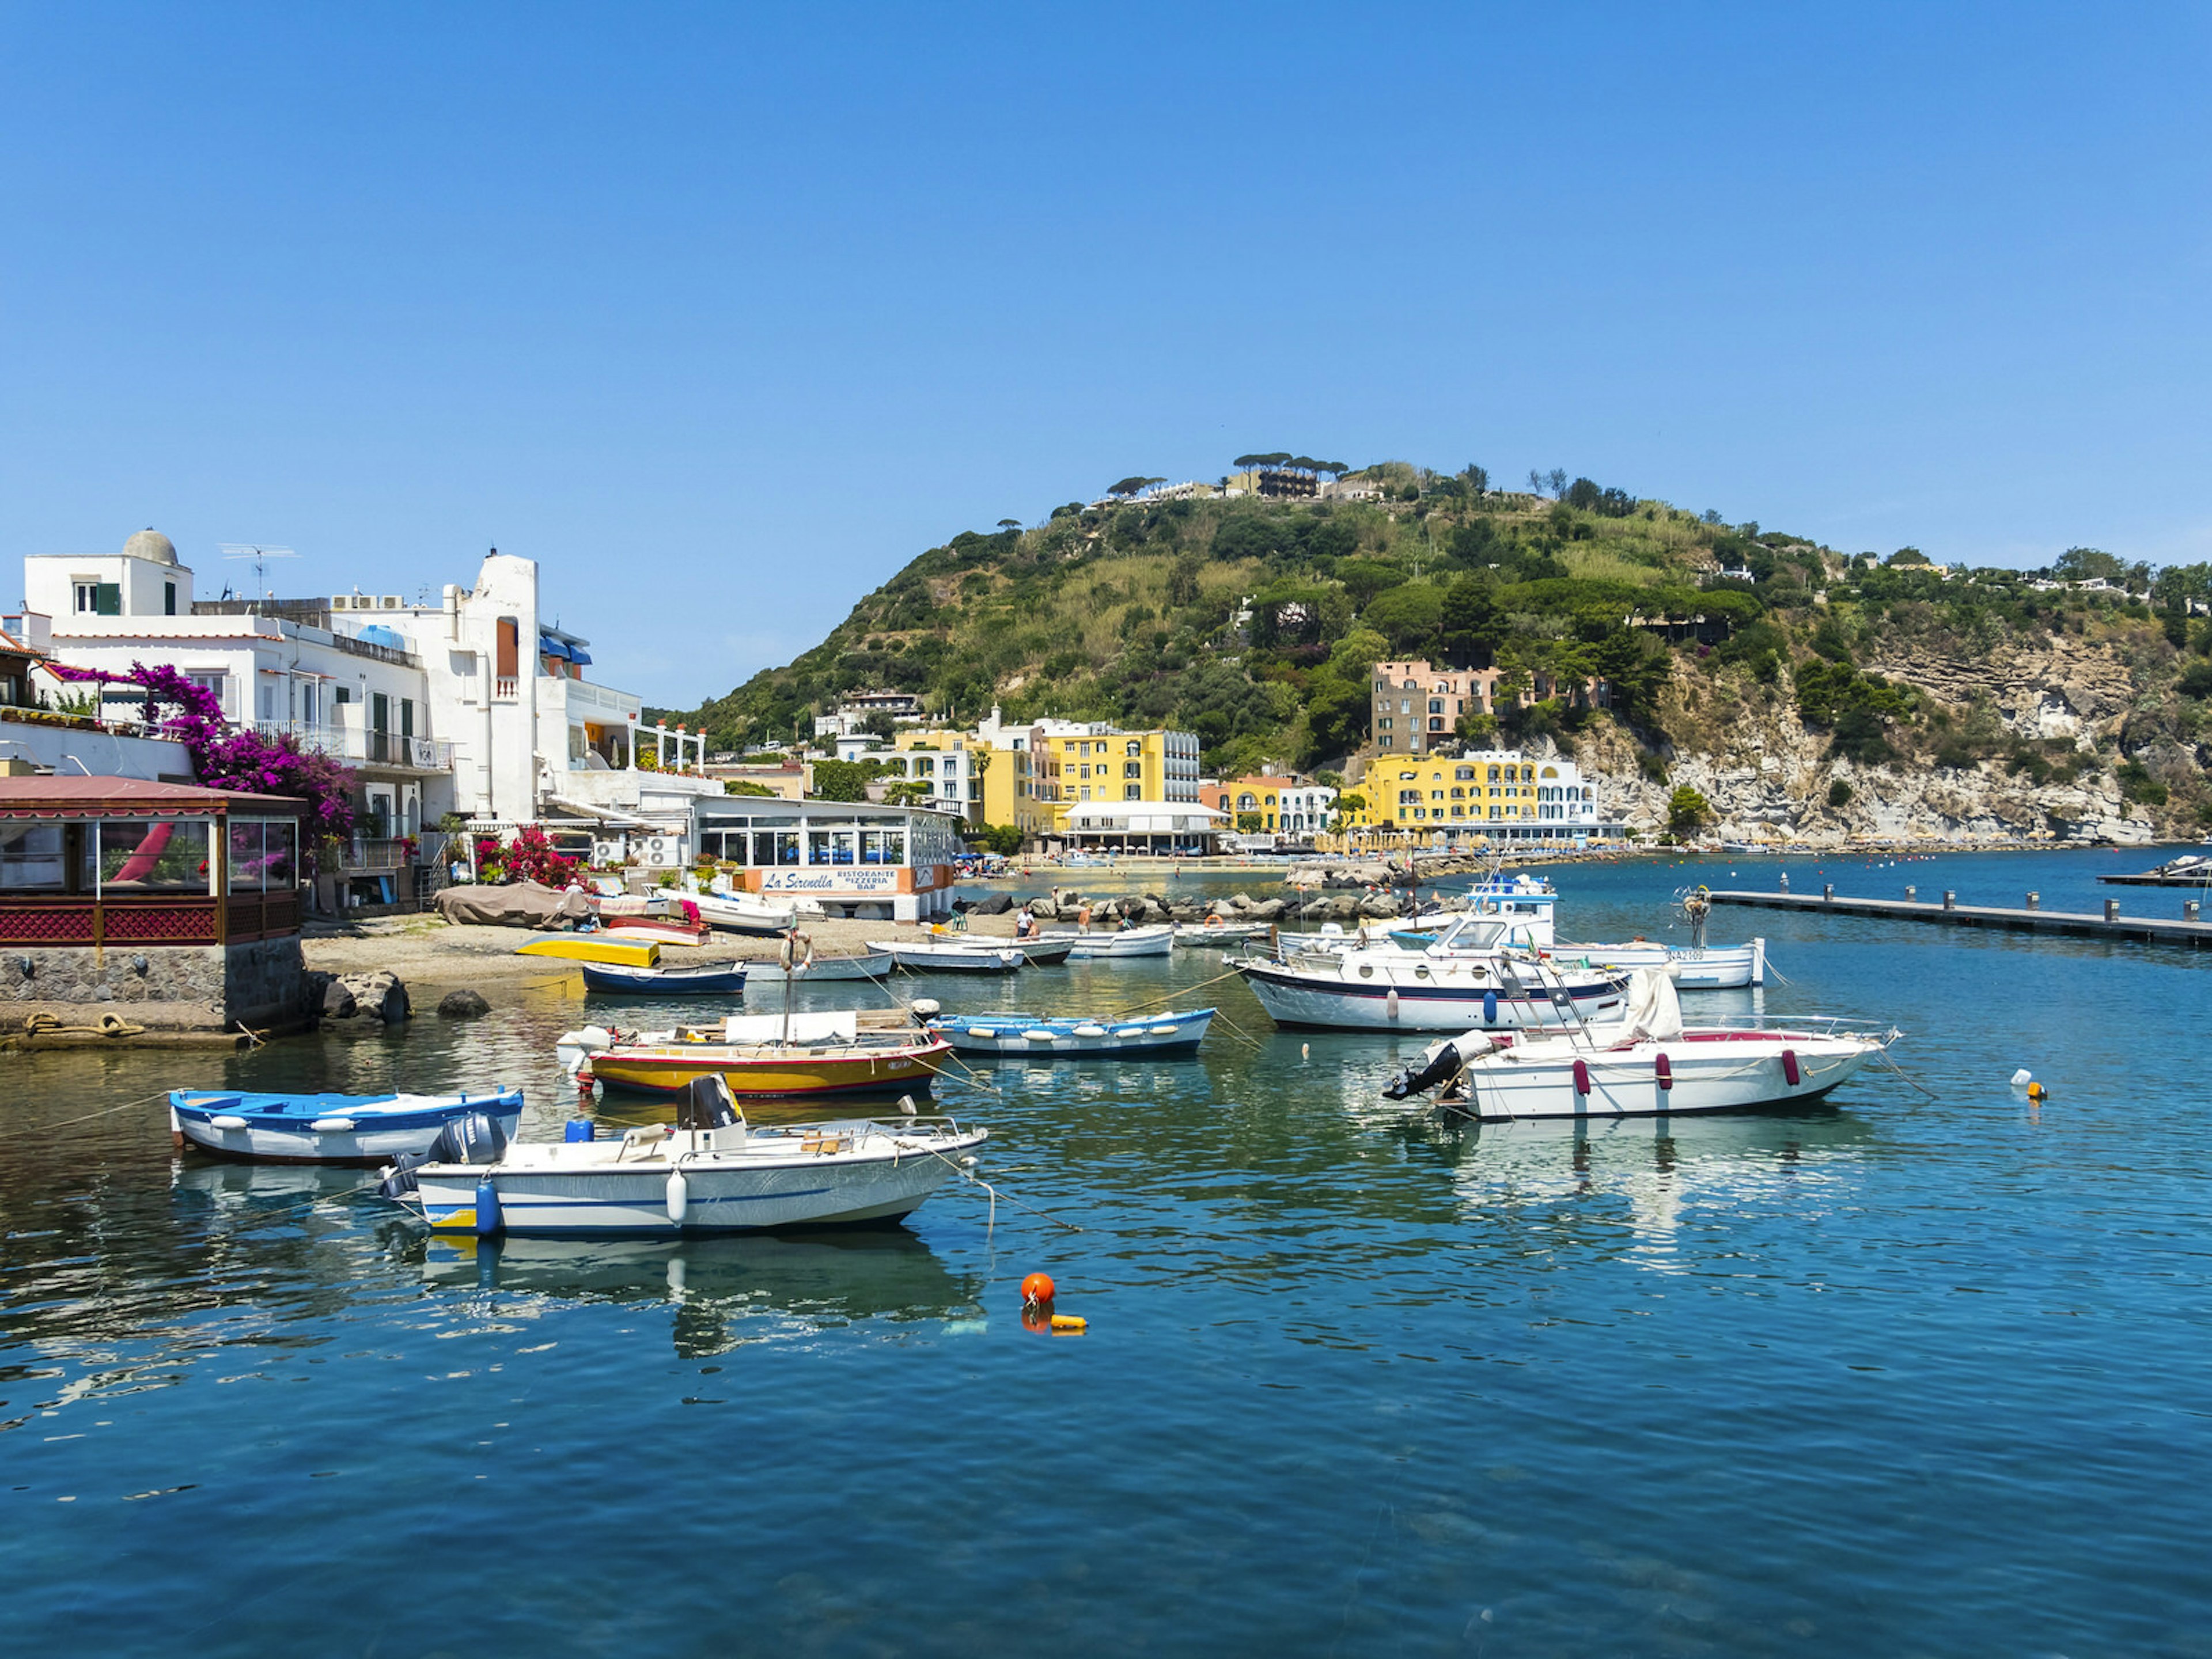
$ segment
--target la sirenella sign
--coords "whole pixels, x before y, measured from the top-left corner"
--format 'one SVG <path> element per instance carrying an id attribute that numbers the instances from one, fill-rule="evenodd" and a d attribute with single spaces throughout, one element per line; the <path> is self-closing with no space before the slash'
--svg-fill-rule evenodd
<path id="1" fill-rule="evenodd" d="M 933 865 L 916 867 L 901 866 L 862 867 L 848 866 L 757 868 L 745 873 L 758 878 L 757 891 L 795 893 L 821 896 L 878 896 L 933 890 L 951 884 L 954 872 L 951 866 Z"/>

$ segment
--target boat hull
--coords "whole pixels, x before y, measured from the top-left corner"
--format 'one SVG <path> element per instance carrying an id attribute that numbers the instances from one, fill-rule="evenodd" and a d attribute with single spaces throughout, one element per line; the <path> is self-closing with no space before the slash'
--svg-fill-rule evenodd
<path id="1" fill-rule="evenodd" d="M 684 969 L 636 969 L 587 962 L 578 964 L 589 990 L 623 994 L 682 996 L 685 995 L 741 994 L 749 973 L 745 964 Z"/>
<path id="2" fill-rule="evenodd" d="M 868 949 L 888 954 L 898 968 L 910 973 L 1002 974 L 1013 972 L 1024 966 L 1026 959 L 1023 951 L 1011 945 L 1002 947 L 965 947 L 948 945 L 915 947 L 897 943 L 869 941 Z"/>
<path id="3" fill-rule="evenodd" d="M 1613 945 L 1565 944 L 1545 949 L 1545 958 L 1560 965 L 1585 964 L 1593 969 L 1631 971 L 1642 968 L 1666 969 L 1680 990 L 1736 989 L 1763 986 L 1765 975 L 1765 939 L 1759 939 L 1741 946 L 1725 947 L 1673 946 L 1649 942 Z"/>
<path id="4" fill-rule="evenodd" d="M 934 1022 L 930 1029 L 961 1053 L 1054 1058 L 1141 1052 L 1156 1054 L 1194 1054 L 1210 1024 L 1213 1009 L 1145 1020 L 1040 1020 L 1020 1016 L 960 1015 Z"/>
<path id="5" fill-rule="evenodd" d="M 1171 953 L 1175 940 L 1174 929 L 1166 924 L 1116 933 L 1046 933 L 1041 941 L 1048 946 L 1066 945 L 1073 960 L 1165 956 Z"/>
<path id="6" fill-rule="evenodd" d="M 289 1099 L 312 1103 L 299 1112 L 257 1110 L 245 1103 L 255 1097 L 179 1091 L 171 1096 L 172 1138 L 216 1157 L 240 1161 L 374 1167 L 406 1153 L 424 1154 L 449 1121 L 469 1113 L 482 1113 L 494 1119 L 505 1136 L 514 1136 L 524 1105 L 520 1091 L 504 1091 L 426 1104 L 417 1110 L 380 1112 L 362 1097 L 303 1096 Z M 352 1128 L 316 1130 L 313 1123 L 350 1120 Z"/>
<path id="7" fill-rule="evenodd" d="M 1700 1115 L 1814 1103 L 1845 1081 L 1880 1050 L 1880 1044 L 1814 1036 L 1751 1039 L 1725 1035 L 1705 1038 L 1687 1031 L 1682 1039 L 1622 1054 L 1578 1048 L 1554 1058 L 1486 1056 L 1467 1067 L 1465 1094 L 1440 1103 L 1449 1110 L 1487 1122 Z M 1669 1064 L 1671 1087 L 1662 1087 L 1656 1058 L 1662 1054 Z M 1578 1060 L 1588 1084 L 1587 1094 L 1578 1087 L 1574 1071 Z"/>
<path id="8" fill-rule="evenodd" d="M 880 979 L 890 974 L 894 965 L 888 952 L 871 951 L 865 954 L 842 957 L 817 957 L 795 975 L 787 974 L 779 962 L 746 963 L 749 974 L 756 981 L 780 983 L 790 977 L 800 983 L 843 980 Z"/>
<path id="9" fill-rule="evenodd" d="M 537 940 L 517 948 L 516 953 L 557 960 L 597 963 L 638 968 L 658 966 L 659 945 L 651 941 L 625 943 L 602 934 L 595 936 L 564 935 Z"/>
<path id="10" fill-rule="evenodd" d="M 801 1227 L 884 1224 L 909 1214 L 957 1172 L 952 1162 L 925 1154 L 750 1170 L 686 1169 L 685 1218 L 678 1224 L 669 1216 L 667 1164 L 649 1163 L 621 1171 L 504 1170 L 419 1176 L 418 1197 L 424 1218 L 437 1231 L 478 1231 L 477 1184 L 488 1179 L 498 1196 L 500 1232 L 518 1237 L 617 1236 L 672 1237 Z"/>
<path id="11" fill-rule="evenodd" d="M 698 908 L 702 921 L 713 929 L 765 937 L 778 935 L 798 925 L 801 918 L 796 908 L 775 905 L 754 898 L 703 893 L 690 896 Z"/>
<path id="12" fill-rule="evenodd" d="M 946 1043 L 937 1042 L 926 1045 L 853 1053 L 798 1054 L 757 1056 L 704 1044 L 608 1049 L 590 1057 L 588 1076 L 611 1088 L 658 1094 L 680 1094 L 702 1078 L 720 1076 L 737 1097 L 751 1098 L 793 1097 L 872 1091 L 927 1089 L 951 1049 Z"/>
<path id="13" fill-rule="evenodd" d="M 1413 980 L 1410 970 L 1398 980 L 1336 981 L 1301 974 L 1249 959 L 1235 965 L 1277 1025 L 1315 1029 L 1462 1031 L 1478 1027 L 1507 1030 L 1558 1025 L 1562 1017 L 1547 995 L 1516 996 L 1492 982 L 1487 988 L 1466 981 L 1453 984 L 1443 969 L 1433 970 L 1429 983 Z M 1613 1017 L 1623 1006 L 1625 979 L 1594 979 L 1571 990 L 1574 1007 L 1583 1019 Z M 1495 996 L 1495 1017 L 1491 1014 L 1487 996 Z"/>

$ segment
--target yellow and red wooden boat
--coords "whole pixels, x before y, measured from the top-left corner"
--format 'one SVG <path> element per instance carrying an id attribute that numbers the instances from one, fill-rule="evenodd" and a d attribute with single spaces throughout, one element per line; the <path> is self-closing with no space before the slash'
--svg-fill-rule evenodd
<path id="1" fill-rule="evenodd" d="M 701 1078 L 720 1076 L 736 1096 L 749 1097 L 799 1097 L 856 1091 L 924 1090 L 953 1051 L 949 1043 L 891 1015 L 869 1016 L 851 1011 L 793 1014 L 787 1023 L 780 1016 L 732 1016 L 721 1026 L 635 1033 L 591 1026 L 564 1035 L 556 1048 L 562 1064 L 580 1083 L 594 1080 L 612 1088 L 659 1093 L 682 1092 Z"/>

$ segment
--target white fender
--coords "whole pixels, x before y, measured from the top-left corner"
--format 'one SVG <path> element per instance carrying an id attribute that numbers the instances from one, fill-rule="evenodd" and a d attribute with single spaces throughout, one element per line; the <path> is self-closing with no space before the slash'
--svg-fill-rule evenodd
<path id="1" fill-rule="evenodd" d="M 665 1209 L 672 1224 L 683 1225 L 688 1209 L 688 1185 L 682 1170 L 671 1171 L 665 1184 Z"/>

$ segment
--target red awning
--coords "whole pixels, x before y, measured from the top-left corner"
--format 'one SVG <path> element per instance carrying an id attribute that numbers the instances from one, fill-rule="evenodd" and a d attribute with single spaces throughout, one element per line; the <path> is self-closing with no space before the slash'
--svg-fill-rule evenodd
<path id="1" fill-rule="evenodd" d="M 304 817 L 307 807 L 301 799 L 112 776 L 49 775 L 0 777 L 0 817 L 161 817 L 188 816 Z"/>

